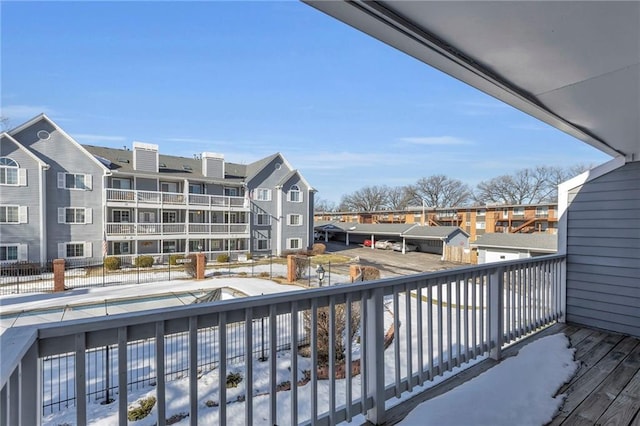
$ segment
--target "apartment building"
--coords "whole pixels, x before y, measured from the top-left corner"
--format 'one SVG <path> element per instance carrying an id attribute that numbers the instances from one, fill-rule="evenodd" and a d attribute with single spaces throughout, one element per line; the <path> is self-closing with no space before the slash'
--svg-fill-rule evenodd
<path id="1" fill-rule="evenodd" d="M 313 215 L 316 221 L 337 221 L 349 223 L 402 223 L 411 224 L 415 223 L 431 226 L 458 226 L 469 234 L 471 241 L 475 241 L 477 237 L 486 233 L 539 233 L 556 234 L 558 220 L 557 203 L 541 203 L 524 205 L 493 205 L 434 208 L 411 207 L 404 210 L 389 210 L 369 212 L 317 212 Z"/>
<path id="2" fill-rule="evenodd" d="M 300 173 L 279 152 L 247 165 L 226 162 L 222 154 L 206 152 L 187 158 L 160 154 L 158 144 L 134 142 L 131 148 L 117 149 L 79 144 L 43 113 L 13 130 L 0 134 L 0 262 L 24 261 L 41 262 L 54 258 L 77 259 L 100 259 L 108 255 L 120 256 L 127 262 L 137 255 L 149 254 L 164 262 L 169 254 L 201 251 L 213 255 L 227 253 L 233 256 L 244 253 L 263 254 L 280 254 L 284 251 L 307 248 L 312 244 L 313 227 L 312 218 L 314 190 Z"/>

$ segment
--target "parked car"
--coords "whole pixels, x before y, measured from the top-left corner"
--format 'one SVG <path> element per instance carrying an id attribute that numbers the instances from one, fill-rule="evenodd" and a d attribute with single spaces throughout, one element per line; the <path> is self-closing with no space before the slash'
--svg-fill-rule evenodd
<path id="1" fill-rule="evenodd" d="M 363 243 L 363 246 L 366 247 L 371 247 L 372 245 L 372 240 L 368 239 L 365 239 Z"/>
<path id="2" fill-rule="evenodd" d="M 394 240 L 380 240 L 375 243 L 375 248 L 378 249 L 384 249 L 386 250 L 391 249 L 392 245 L 398 242 Z"/>
<path id="3" fill-rule="evenodd" d="M 418 251 L 418 247 L 416 244 L 410 243 L 405 243 L 405 252 L 414 251 Z M 393 244 L 391 248 L 392 250 L 401 252 L 402 250 L 402 243 L 400 242 L 396 242 L 398 243 Z"/>

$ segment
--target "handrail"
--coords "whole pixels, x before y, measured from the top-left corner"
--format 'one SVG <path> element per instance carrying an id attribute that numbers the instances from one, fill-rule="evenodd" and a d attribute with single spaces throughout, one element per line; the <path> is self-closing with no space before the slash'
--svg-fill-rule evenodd
<path id="1" fill-rule="evenodd" d="M 317 319 L 320 312 L 329 312 L 329 335 L 344 335 L 336 329 L 337 306 L 348 306 L 345 323 L 351 324 L 352 304 L 359 306 L 360 359 L 351 359 L 352 341 L 346 338 L 342 343 L 349 362 L 357 362 L 359 371 L 363 376 L 360 392 L 353 388 L 351 368 L 345 368 L 349 399 L 346 406 L 327 405 L 312 397 L 310 421 L 293 412 L 290 420 L 335 423 L 357 414 L 366 414 L 371 421 L 384 421 L 384 402 L 478 357 L 490 355 L 498 359 L 504 346 L 560 318 L 563 313 L 562 296 L 564 255 L 547 255 L 533 258 L 494 263 L 337 286 L 219 301 L 214 304 L 201 304 L 41 325 L 37 329 L 37 338 L 26 342 L 21 354 L 31 353 L 36 342 L 40 359 L 72 352 L 77 356 L 98 348 L 113 345 L 116 351 L 125 351 L 129 342 L 169 338 L 177 332 L 190 336 L 185 346 L 196 360 L 200 332 L 214 333 L 220 339 L 220 356 L 226 354 L 228 325 L 238 322 L 244 329 L 246 351 L 253 340 L 259 338 L 254 327 L 255 320 L 266 320 L 269 342 L 279 333 L 276 319 L 284 316 L 290 324 L 292 363 L 297 362 L 297 332 L 304 324 L 300 318 L 307 312 Z M 10 390 L 20 378 L 16 373 L 22 361 L 18 360 L 5 369 L 3 363 L 1 411 L 8 409 L 14 414 L 17 406 L 38 412 L 37 398 L 15 400 L 15 392 Z M 83 423 L 87 407 L 84 384 L 76 383 L 78 423 Z M 311 321 L 310 337 L 311 365 L 318 359 L 319 333 L 315 321 Z M 121 406 L 127 397 L 125 365 L 118 372 Z M 308 379 L 317 398 L 320 370 L 311 369 Z M 187 373 L 190 389 L 197 389 L 196 365 Z M 291 383 L 299 383 L 301 373 L 291 365 Z M 383 317 L 391 312 L 393 328 L 385 330 Z M 253 371 L 249 361 L 244 369 L 249 384 Z M 267 359 L 275 360 L 276 349 L 271 346 L 267 349 Z M 336 362 L 329 355 L 328 371 L 336 371 Z M 164 363 L 158 363 L 155 374 L 164 376 Z M 335 380 L 330 373 L 329 393 L 335 392 Z M 389 354 L 385 355 L 386 335 L 391 335 Z M 85 368 L 83 356 L 75 366 L 78 372 Z M 277 423 L 276 407 L 272 406 L 271 423 Z M 158 404 L 164 404 L 164 392 L 158 391 Z M 22 383 L 23 388 L 36 386 L 37 381 Z M 276 393 L 274 376 L 271 381 L 273 399 Z M 330 343 L 329 353 L 336 351 L 336 343 Z M 118 414 L 126 417 L 126 403 Z M 194 408 L 197 395 L 190 395 Z M 395 377 L 384 375 L 391 370 Z M 222 393 L 224 377 L 219 384 Z M 25 380 L 34 380 L 27 374 Z"/>

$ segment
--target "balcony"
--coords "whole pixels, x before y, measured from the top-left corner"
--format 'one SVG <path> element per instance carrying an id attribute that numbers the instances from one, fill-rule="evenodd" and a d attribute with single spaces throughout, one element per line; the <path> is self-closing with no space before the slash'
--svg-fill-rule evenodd
<path id="1" fill-rule="evenodd" d="M 175 207 L 192 207 L 201 209 L 218 210 L 249 211 L 249 203 L 247 199 L 243 197 L 226 196 L 218 195 L 190 194 L 150 191 L 128 190 L 116 189 L 106 189 L 108 206 L 121 206 L 162 207 L 166 206 Z"/>
<path id="2" fill-rule="evenodd" d="M 106 377 L 95 377 L 88 368 L 99 348 L 110 347 L 114 371 L 110 374 L 113 410 L 120 424 L 127 424 L 127 406 L 133 402 L 131 376 L 142 374 L 156 400 L 157 425 L 163 425 L 174 413 L 167 400 L 167 390 L 178 379 L 188 392 L 189 417 L 194 425 L 201 416 L 210 416 L 214 409 L 218 424 L 225 424 L 232 409 L 242 403 L 245 423 L 251 425 L 258 415 L 253 407 L 263 405 L 269 424 L 335 424 L 361 414 L 374 423 L 384 422 L 387 412 L 384 404 L 457 368 L 488 357 L 498 360 L 507 346 L 556 322 L 563 314 L 563 281 L 564 255 L 535 258 L 347 285 L 278 294 L 91 319 L 8 330 L 2 337 L 3 354 L 0 408 L 9 424 L 40 424 L 44 403 L 60 397 L 48 382 L 63 380 L 67 394 L 64 405 L 74 412 L 77 425 L 86 424 L 88 414 L 103 401 Z M 244 392 L 241 398 L 230 399 L 225 379 L 233 367 L 224 362 L 231 351 L 244 354 L 241 370 Z M 170 370 L 175 348 L 169 344 L 179 336 L 179 349 L 189 361 L 184 373 L 174 380 Z M 46 361 L 65 357 L 65 375 L 57 375 Z M 257 360 L 251 355 L 260 341 L 264 354 Z M 131 348 L 144 342 L 143 356 Z M 212 368 L 203 367 L 209 358 L 218 360 Z M 282 398 L 293 402 L 283 411 Z M 211 405 L 203 405 L 204 399 L 212 401 Z"/>
<path id="3" fill-rule="evenodd" d="M 159 236 L 168 235 L 175 236 L 175 234 L 193 236 L 236 235 L 248 236 L 249 232 L 249 223 L 191 223 L 187 224 L 183 223 L 106 223 L 106 230 L 107 237 L 129 236 L 130 237 L 147 237 L 152 235 Z"/>

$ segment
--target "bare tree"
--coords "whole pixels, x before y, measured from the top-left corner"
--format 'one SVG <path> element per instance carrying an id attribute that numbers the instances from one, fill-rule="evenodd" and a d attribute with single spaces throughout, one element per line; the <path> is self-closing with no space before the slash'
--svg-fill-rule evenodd
<path id="1" fill-rule="evenodd" d="M 423 201 L 429 207 L 446 207 L 463 205 L 469 201 L 473 195 L 471 190 L 468 185 L 459 180 L 450 178 L 444 175 L 432 175 L 434 176 L 420 178 L 416 183 L 408 189 L 414 203 L 421 205 Z"/>
<path id="2" fill-rule="evenodd" d="M 11 126 L 9 117 L 4 116 L 0 116 L 0 131 L 5 131 L 9 130 Z"/>
<path id="3" fill-rule="evenodd" d="M 480 182 L 477 186 L 474 197 L 477 203 L 525 204 L 547 202 L 553 202 L 557 200 L 557 189 L 559 184 L 589 168 L 589 166 L 581 165 L 576 165 L 568 168 L 545 166 L 540 166 L 520 170 L 511 175 L 504 175 L 485 181 Z"/>
<path id="4" fill-rule="evenodd" d="M 412 198 L 411 192 L 408 187 L 404 186 L 398 186 L 396 187 L 388 188 L 387 199 L 387 207 L 392 210 L 403 210 L 411 204 Z"/>
<path id="5" fill-rule="evenodd" d="M 317 212 L 326 212 L 335 211 L 337 207 L 337 206 L 335 202 L 316 197 L 314 200 L 314 211 Z"/>
<path id="6" fill-rule="evenodd" d="M 352 193 L 342 197 L 339 209 L 343 211 L 375 211 L 384 209 L 387 205 L 389 188 L 385 186 L 366 186 Z"/>

